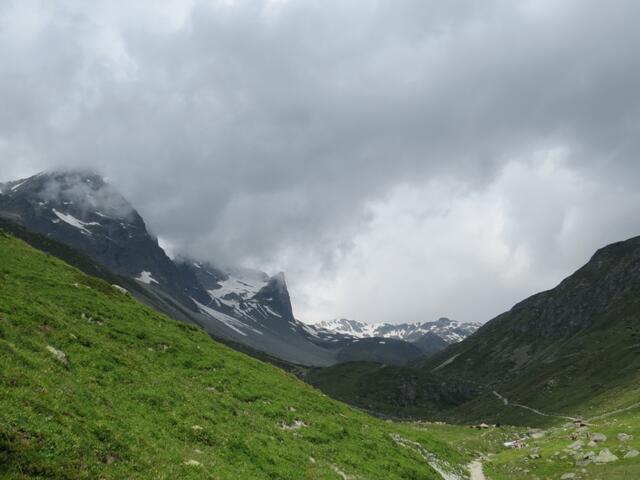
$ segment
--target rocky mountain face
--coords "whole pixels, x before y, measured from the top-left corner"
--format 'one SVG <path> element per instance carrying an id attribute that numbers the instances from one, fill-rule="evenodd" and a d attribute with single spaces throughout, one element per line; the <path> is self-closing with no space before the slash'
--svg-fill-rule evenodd
<path id="1" fill-rule="evenodd" d="M 0 195 L 0 216 L 16 221 L 31 231 L 51 237 L 75 248 L 90 256 L 115 273 L 140 280 L 169 294 L 191 309 L 196 309 L 192 299 L 206 301 L 207 295 L 193 275 L 186 271 L 180 271 L 148 232 L 142 218 L 123 196 L 101 177 L 90 172 L 75 171 L 42 173 L 29 178 L 5 184 Z"/>
<path id="2" fill-rule="evenodd" d="M 142 217 L 116 189 L 96 173 L 83 171 L 42 172 L 34 176 L 0 185 L 0 219 L 17 223 L 29 231 L 60 242 L 81 252 L 115 274 L 135 282 L 135 293 L 139 299 L 176 319 L 198 325 L 216 338 L 247 347 L 287 361 L 305 365 L 328 365 L 347 359 L 371 359 L 392 363 L 404 363 L 417 357 L 423 351 L 409 343 L 399 340 L 390 344 L 373 342 L 367 350 L 355 344 L 359 338 L 321 330 L 297 320 L 294 316 L 284 274 L 271 276 L 256 270 L 218 267 L 206 262 L 185 258 L 171 260 L 149 232 Z"/>
<path id="3" fill-rule="evenodd" d="M 628 339 L 639 336 L 640 326 L 638 303 L 640 296 L 640 236 L 625 241 L 612 244 L 597 251 L 586 265 L 564 280 L 555 288 L 535 295 L 515 305 L 511 310 L 500 315 L 483 326 L 472 338 L 451 347 L 427 363 L 437 368 L 440 361 L 450 361 L 439 370 L 452 371 L 463 370 L 474 376 L 480 375 L 491 382 L 503 381 L 504 377 L 517 377 L 533 366 L 542 363 L 551 364 L 567 354 L 572 343 L 592 335 L 610 333 L 622 325 Z M 608 347 L 611 341 L 601 346 Z M 580 352 L 581 356 L 591 352 Z"/>

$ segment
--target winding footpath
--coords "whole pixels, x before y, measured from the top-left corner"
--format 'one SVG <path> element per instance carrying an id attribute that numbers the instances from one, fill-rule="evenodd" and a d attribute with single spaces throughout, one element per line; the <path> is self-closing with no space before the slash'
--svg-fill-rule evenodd
<path id="1" fill-rule="evenodd" d="M 587 422 L 591 422 L 593 421 L 602 419 L 607 417 L 613 415 L 621 413 L 640 407 L 640 402 L 637 402 L 627 407 L 615 410 L 596 416 L 587 419 Z"/>
<path id="2" fill-rule="evenodd" d="M 455 469 L 447 462 L 439 458 L 424 448 L 421 444 L 407 439 L 399 435 L 395 434 L 391 437 L 398 445 L 404 448 L 412 449 L 418 452 L 429 466 L 441 476 L 442 480 L 463 480 L 467 478 L 466 475 L 461 475 L 455 472 Z M 479 458 L 467 464 L 466 468 L 469 473 L 469 480 L 487 480 L 484 474 L 481 459 Z"/>
<path id="3" fill-rule="evenodd" d="M 468 463 L 468 467 L 470 474 L 470 480 L 486 480 L 483 470 L 482 464 L 480 460 L 475 460 L 469 464 Z"/>
<path id="4" fill-rule="evenodd" d="M 531 407 L 524 405 L 510 402 L 507 398 L 503 396 L 494 390 L 492 392 L 498 399 L 502 401 L 505 406 L 509 406 L 508 405 L 524 409 L 532 412 L 541 416 L 559 418 L 565 419 L 573 421 L 578 421 L 579 419 L 574 417 L 559 415 L 545 413 L 541 411 Z"/>

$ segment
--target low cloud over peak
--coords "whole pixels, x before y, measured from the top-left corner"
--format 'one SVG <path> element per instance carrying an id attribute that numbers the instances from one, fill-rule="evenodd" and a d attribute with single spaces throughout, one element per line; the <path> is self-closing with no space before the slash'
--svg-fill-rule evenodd
<path id="1" fill-rule="evenodd" d="M 181 2 L 7 2 L 0 6 L 0 174 L 3 181 L 61 165 L 100 169 L 134 203 L 154 230 L 176 253 L 286 272 L 297 314 L 303 319 L 318 320 L 343 316 L 368 321 L 419 321 L 445 315 L 464 320 L 485 320 L 534 290 L 549 287 L 580 264 L 601 244 L 640 232 L 636 219 L 640 114 L 639 96 L 640 62 L 635 51 L 639 5 L 635 1 L 437 2 L 418 0 L 371 2 L 254 1 Z"/>

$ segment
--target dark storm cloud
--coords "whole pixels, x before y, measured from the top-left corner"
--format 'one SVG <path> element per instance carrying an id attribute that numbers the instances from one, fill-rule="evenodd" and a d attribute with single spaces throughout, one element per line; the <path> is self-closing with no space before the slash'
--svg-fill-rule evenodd
<path id="1" fill-rule="evenodd" d="M 527 250 L 532 260 L 545 262 L 545 251 L 559 252 L 554 235 L 589 202 L 575 200 L 575 209 L 553 203 L 538 211 L 519 196 L 523 190 L 501 187 L 514 162 L 534 170 L 550 152 L 568 176 L 607 192 L 620 188 L 620 196 L 610 195 L 610 208 L 625 200 L 638 178 L 640 60 L 635 49 L 640 5 L 634 1 L 338 1 L 253 1 L 217 2 L 135 2 L 5 2 L 0 8 L 0 179 L 42 168 L 70 165 L 90 166 L 104 172 L 142 212 L 154 231 L 180 251 L 225 261 L 247 261 L 289 269 L 302 284 L 317 285 L 317 275 L 338 276 L 346 257 L 362 250 L 362 237 L 374 227 L 378 203 L 408 201 L 397 189 L 423 189 L 436 209 L 451 210 L 453 200 L 485 195 L 499 187 L 506 219 L 501 239 L 512 252 Z M 439 179 L 459 186 L 434 199 L 425 191 Z M 402 275 L 415 278 L 427 289 L 440 275 L 434 271 L 431 279 L 407 266 Z M 604 238 L 595 226 L 579 251 L 582 255 Z M 625 234 L 629 226 L 604 217 L 612 236 Z M 407 315 L 418 316 L 418 302 L 405 302 Z M 538 284 L 527 278 L 518 294 Z M 434 233 L 422 232 L 425 250 Z M 397 204 L 398 214 L 416 206 Z M 346 314 L 361 310 L 345 303 Z M 481 264 L 474 279 L 485 278 Z M 471 305 L 459 315 L 470 317 Z M 463 263 L 441 268 L 466 268 Z M 542 176 L 544 190 L 551 177 Z"/>

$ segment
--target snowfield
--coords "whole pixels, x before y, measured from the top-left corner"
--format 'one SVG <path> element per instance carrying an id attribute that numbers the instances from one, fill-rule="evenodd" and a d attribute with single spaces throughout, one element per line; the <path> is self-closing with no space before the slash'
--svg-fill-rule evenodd
<path id="1" fill-rule="evenodd" d="M 263 287 L 267 285 L 268 278 L 258 278 L 230 276 L 226 280 L 218 281 L 222 288 L 208 290 L 209 295 L 214 299 L 222 300 L 228 304 L 236 305 L 243 301 L 253 298 Z"/>
<path id="2" fill-rule="evenodd" d="M 148 271 L 142 271 L 138 277 L 135 279 L 143 283 L 148 284 L 154 283 L 159 284 L 159 282 L 153 278 L 152 274 Z"/>
<path id="3" fill-rule="evenodd" d="M 65 214 L 60 212 L 55 209 L 52 209 L 53 213 L 61 220 L 66 223 L 80 230 L 85 234 L 92 235 L 92 233 L 85 226 L 97 225 L 101 225 L 96 222 L 84 222 L 80 220 L 69 214 Z"/>

